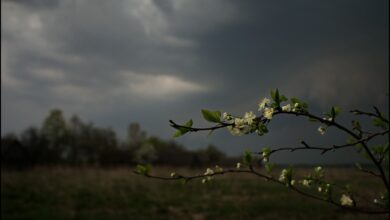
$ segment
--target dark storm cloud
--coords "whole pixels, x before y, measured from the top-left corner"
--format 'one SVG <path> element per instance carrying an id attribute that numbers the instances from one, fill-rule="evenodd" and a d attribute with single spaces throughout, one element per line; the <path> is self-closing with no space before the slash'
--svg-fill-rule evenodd
<path id="1" fill-rule="evenodd" d="M 332 104 L 342 105 L 346 108 L 359 107 L 367 108 L 371 103 L 387 107 L 388 79 L 388 1 L 286 1 L 282 3 L 275 1 L 147 1 L 3 1 L 2 9 L 2 131 L 20 130 L 31 124 L 37 125 L 51 108 L 59 107 L 69 114 L 76 114 L 105 126 L 112 126 L 123 134 L 128 122 L 137 121 L 151 133 L 167 138 L 172 131 L 168 129 L 168 119 L 182 121 L 193 118 L 202 125 L 199 112 L 201 108 L 221 109 L 238 114 L 255 109 L 260 98 L 267 95 L 270 89 L 278 87 L 287 95 L 298 96 L 309 101 L 319 113 Z M 241 153 L 240 143 L 251 148 L 259 147 L 258 137 L 233 138 L 222 132 L 214 137 L 206 138 L 201 134 L 186 136 L 178 141 L 193 147 L 202 147 L 208 143 L 214 143 L 230 153 Z M 286 123 L 275 121 L 275 133 L 261 139 L 263 144 L 288 144 L 301 137 L 307 127 L 296 122 Z M 315 140 L 323 140 L 314 133 L 306 137 Z M 280 143 L 280 135 L 286 136 L 285 140 Z M 298 129 L 290 130 L 295 126 L 301 128 L 301 134 Z"/>
<path id="2" fill-rule="evenodd" d="M 35 9 L 45 9 L 57 7 L 59 6 L 59 0 L 3 0 L 3 2 L 11 2 L 19 4 Z"/>

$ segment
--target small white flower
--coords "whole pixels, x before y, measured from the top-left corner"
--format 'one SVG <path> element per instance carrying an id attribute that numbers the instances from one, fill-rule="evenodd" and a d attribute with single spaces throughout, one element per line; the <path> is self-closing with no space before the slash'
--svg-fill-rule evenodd
<path id="1" fill-rule="evenodd" d="M 297 112 L 299 105 L 299 103 L 294 103 L 293 108 L 290 110 L 293 112 Z"/>
<path id="2" fill-rule="evenodd" d="M 234 123 L 236 127 L 239 127 L 245 125 L 246 122 L 245 119 L 239 118 L 235 118 Z"/>
<path id="3" fill-rule="evenodd" d="M 302 182 L 302 185 L 308 187 L 311 185 L 311 180 L 304 179 Z"/>
<path id="4" fill-rule="evenodd" d="M 282 111 L 290 112 L 292 109 L 290 104 L 286 104 L 288 105 L 282 106 Z"/>
<path id="5" fill-rule="evenodd" d="M 264 162 L 268 162 L 269 158 L 268 158 L 270 153 L 267 151 L 263 151 L 262 153 L 262 157 Z"/>
<path id="6" fill-rule="evenodd" d="M 244 119 L 248 125 L 250 125 L 254 122 L 253 121 L 256 117 L 255 113 L 254 115 L 252 111 L 249 112 L 246 112 L 244 116 Z"/>
<path id="7" fill-rule="evenodd" d="M 334 119 L 332 117 L 326 118 L 328 117 L 325 117 L 321 118 L 325 121 L 330 121 L 330 122 Z"/>
<path id="8" fill-rule="evenodd" d="M 322 192 L 323 190 L 323 189 L 320 185 L 318 188 L 318 192 Z"/>
<path id="9" fill-rule="evenodd" d="M 343 194 L 340 199 L 340 201 L 341 205 L 346 206 L 352 206 L 353 204 L 353 200 L 347 195 Z"/>
<path id="10" fill-rule="evenodd" d="M 295 180 L 291 180 L 290 185 L 294 186 L 293 185 L 295 184 Z"/>
<path id="11" fill-rule="evenodd" d="M 378 199 L 374 199 L 373 202 L 375 203 L 379 203 L 379 200 Z"/>
<path id="12" fill-rule="evenodd" d="M 326 184 L 326 186 L 324 190 L 325 193 L 328 193 L 330 189 L 330 184 L 328 184 L 330 183 Z"/>
<path id="13" fill-rule="evenodd" d="M 241 163 L 238 162 L 236 165 L 236 168 L 239 169 L 241 168 Z"/>
<path id="14" fill-rule="evenodd" d="M 264 111 L 264 117 L 270 120 L 271 120 L 274 112 L 274 109 L 272 108 L 265 108 Z"/>
<path id="15" fill-rule="evenodd" d="M 229 121 L 233 119 L 233 118 L 229 113 L 225 112 L 224 111 L 222 118 L 224 119 L 222 120 Z"/>
<path id="16" fill-rule="evenodd" d="M 240 136 L 244 134 L 240 132 L 242 131 L 237 127 L 229 126 L 227 128 L 232 135 L 235 136 Z"/>
<path id="17" fill-rule="evenodd" d="M 326 131 L 326 128 L 322 126 L 321 125 L 318 129 L 319 133 L 322 135 L 324 135 Z"/>
<path id="18" fill-rule="evenodd" d="M 203 184 L 207 182 L 208 181 L 204 178 L 203 180 L 202 178 L 202 182 Z"/>
<path id="19" fill-rule="evenodd" d="M 257 110 L 261 111 L 264 110 L 266 106 L 270 103 L 270 99 L 266 98 L 264 98 L 259 104 L 259 109 Z"/>
<path id="20" fill-rule="evenodd" d="M 279 181 L 284 182 L 286 181 L 288 171 L 286 170 L 288 169 L 283 169 L 280 175 L 279 180 Z"/>
<path id="21" fill-rule="evenodd" d="M 322 171 L 322 167 L 320 166 L 318 166 L 314 168 L 314 171 L 317 172 L 317 173 Z"/>
<path id="22" fill-rule="evenodd" d="M 206 175 L 210 175 L 214 174 L 214 171 L 212 169 L 208 168 L 207 168 L 205 173 L 203 174 Z"/>
<path id="23" fill-rule="evenodd" d="M 174 173 L 173 171 L 170 175 L 171 177 L 175 177 L 176 175 L 175 171 Z"/>

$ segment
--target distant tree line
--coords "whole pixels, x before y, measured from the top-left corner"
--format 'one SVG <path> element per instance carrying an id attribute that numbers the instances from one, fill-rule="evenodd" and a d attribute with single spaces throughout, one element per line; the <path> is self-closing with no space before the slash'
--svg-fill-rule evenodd
<path id="1" fill-rule="evenodd" d="M 138 123 L 132 123 L 128 126 L 127 141 L 119 141 L 115 132 L 110 128 L 103 128 L 95 126 L 93 123 L 87 123 L 81 120 L 78 116 L 74 115 L 68 121 L 64 116 L 61 110 L 56 109 L 51 111 L 45 119 L 40 127 L 31 127 L 26 129 L 19 135 L 12 133 L 2 136 L 1 141 L 1 164 L 3 168 L 27 168 L 37 166 L 67 165 L 78 166 L 122 166 L 127 165 L 131 166 L 140 163 L 148 163 L 158 165 L 187 166 L 199 167 L 217 164 L 231 165 L 237 159 L 228 157 L 214 146 L 210 144 L 207 148 L 194 151 L 189 151 L 183 146 L 171 140 L 163 140 L 157 137 L 148 137 L 145 131 L 143 131 Z"/>

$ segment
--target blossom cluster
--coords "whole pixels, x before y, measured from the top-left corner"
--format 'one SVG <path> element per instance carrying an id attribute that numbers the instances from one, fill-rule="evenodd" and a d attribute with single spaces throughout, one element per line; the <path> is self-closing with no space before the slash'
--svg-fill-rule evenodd
<path id="1" fill-rule="evenodd" d="M 292 179 L 292 169 L 290 168 L 288 169 L 284 169 L 282 170 L 278 180 L 281 182 L 285 183 L 287 186 L 291 186 L 295 184 L 295 180 Z"/>
<path id="2" fill-rule="evenodd" d="M 353 206 L 354 202 L 352 198 L 349 196 L 345 194 L 342 194 L 341 198 L 340 199 L 340 204 L 344 206 Z"/>
<path id="3" fill-rule="evenodd" d="M 216 173 L 220 173 L 223 172 L 223 168 L 222 168 L 217 165 L 216 165 L 214 170 L 210 168 L 207 168 L 204 174 L 206 177 L 202 179 L 202 183 L 205 183 L 211 181 L 213 179 L 213 175 Z"/>

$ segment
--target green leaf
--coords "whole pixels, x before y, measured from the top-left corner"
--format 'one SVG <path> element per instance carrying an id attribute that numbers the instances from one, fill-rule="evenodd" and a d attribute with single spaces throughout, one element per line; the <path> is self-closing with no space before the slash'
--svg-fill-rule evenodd
<path id="1" fill-rule="evenodd" d="M 352 128 L 353 130 L 357 130 L 360 131 L 361 130 L 361 126 L 359 121 L 353 120 L 352 120 L 351 124 L 352 122 Z"/>
<path id="2" fill-rule="evenodd" d="M 379 127 L 385 129 L 387 128 L 387 126 L 386 122 L 379 118 L 375 117 L 373 117 L 372 121 L 374 126 Z"/>
<path id="3" fill-rule="evenodd" d="M 333 119 L 335 119 L 335 116 L 336 118 L 341 111 L 341 108 L 337 106 L 333 106 L 331 109 L 331 114 L 330 114 Z"/>
<path id="4" fill-rule="evenodd" d="M 193 122 L 191 118 L 189 121 L 187 121 L 183 126 L 185 127 L 182 127 L 178 128 L 176 132 L 174 133 L 173 137 L 176 138 L 181 136 L 185 134 L 190 130 L 189 128 L 191 128 L 193 124 Z M 187 128 L 185 128 L 186 126 Z"/>
<path id="5" fill-rule="evenodd" d="M 290 99 L 293 104 L 298 103 L 300 104 L 302 102 L 297 98 L 292 97 L 291 99 L 290 97 Z"/>
<path id="6" fill-rule="evenodd" d="M 273 99 L 276 104 L 277 108 L 280 104 L 280 97 L 278 89 L 274 90 L 276 91 L 272 90 L 271 90 L 270 94 L 272 99 Z"/>
<path id="7" fill-rule="evenodd" d="M 247 165 L 250 165 L 252 161 L 252 153 L 249 151 L 245 151 L 244 154 L 243 159 L 243 163 Z"/>
<path id="8" fill-rule="evenodd" d="M 217 123 L 221 122 L 221 112 L 219 111 L 211 111 L 204 109 L 202 109 L 202 114 L 205 120 L 210 121 L 208 122 L 213 122 Z"/>
<path id="9" fill-rule="evenodd" d="M 334 106 L 335 116 L 338 116 L 341 112 L 341 108 L 338 106 Z"/>
<path id="10" fill-rule="evenodd" d="M 146 175 L 145 176 L 149 174 L 151 169 L 151 166 L 149 165 L 137 165 L 136 169 L 135 171 L 140 174 L 142 175 Z"/>
<path id="11" fill-rule="evenodd" d="M 275 91 L 272 89 L 271 88 L 270 95 L 273 100 L 277 99 L 276 98 L 276 91 Z"/>
<path id="12" fill-rule="evenodd" d="M 267 163 L 265 165 L 266 172 L 269 173 L 271 172 L 275 164 Z"/>
<path id="13" fill-rule="evenodd" d="M 283 102 L 287 101 L 288 100 L 286 96 L 282 95 L 280 97 L 280 101 Z"/>

